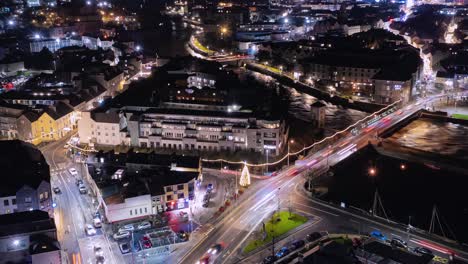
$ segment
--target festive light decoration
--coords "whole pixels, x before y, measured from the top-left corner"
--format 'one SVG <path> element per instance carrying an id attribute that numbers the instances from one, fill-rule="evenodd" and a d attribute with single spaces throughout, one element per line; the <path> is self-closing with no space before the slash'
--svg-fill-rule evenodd
<path id="1" fill-rule="evenodd" d="M 244 161 L 230 161 L 223 159 L 216 159 L 212 160 L 208 159 L 202 159 L 202 162 L 222 162 L 230 164 L 244 164 L 244 167 L 250 166 L 251 167 L 258 167 L 269 166 L 278 164 L 288 158 L 288 156 L 295 156 L 320 144 L 339 135 L 349 131 L 349 130 L 354 128 L 358 126 L 362 122 L 377 115 L 386 111 L 396 106 L 402 100 L 399 100 L 389 105 L 358 121 L 344 129 L 333 134 L 333 135 L 323 138 L 323 139 L 301 149 L 295 152 L 291 152 L 286 154 L 280 159 L 274 162 L 265 163 L 259 164 L 254 164 L 248 163 Z"/>
<path id="2" fill-rule="evenodd" d="M 243 167 L 239 181 L 239 183 L 241 186 L 245 187 L 251 184 L 250 175 L 247 164 L 244 161 L 244 167 Z"/>

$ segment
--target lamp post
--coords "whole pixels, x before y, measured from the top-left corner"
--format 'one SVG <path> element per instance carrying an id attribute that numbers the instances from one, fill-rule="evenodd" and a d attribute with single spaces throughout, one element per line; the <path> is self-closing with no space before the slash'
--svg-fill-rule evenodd
<path id="1" fill-rule="evenodd" d="M 288 154 L 287 160 L 287 164 L 289 168 L 290 165 L 290 144 L 293 144 L 294 142 L 294 141 L 292 138 L 289 142 L 288 140 L 288 151 L 287 156 Z"/>

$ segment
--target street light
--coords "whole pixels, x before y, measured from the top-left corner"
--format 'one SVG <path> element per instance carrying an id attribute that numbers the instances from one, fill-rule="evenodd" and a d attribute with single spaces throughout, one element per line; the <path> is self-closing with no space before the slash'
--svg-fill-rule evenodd
<path id="1" fill-rule="evenodd" d="M 370 176 L 375 176 L 377 172 L 376 168 L 372 167 L 370 167 L 368 172 Z"/>
<path id="2" fill-rule="evenodd" d="M 290 144 L 293 144 L 294 142 L 294 141 L 292 138 L 289 142 L 288 140 L 288 157 L 287 164 L 289 168 L 290 165 Z"/>
<path id="3" fill-rule="evenodd" d="M 406 169 L 406 165 L 405 164 L 401 164 L 400 167 L 401 170 L 405 170 Z"/>

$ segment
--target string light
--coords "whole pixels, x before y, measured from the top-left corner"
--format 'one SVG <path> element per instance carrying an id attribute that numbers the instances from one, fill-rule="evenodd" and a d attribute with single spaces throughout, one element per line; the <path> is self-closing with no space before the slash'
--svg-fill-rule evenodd
<path id="1" fill-rule="evenodd" d="M 295 156 L 318 145 L 343 133 L 348 132 L 349 129 L 353 128 L 359 124 L 359 123 L 364 121 L 390 109 L 401 102 L 401 99 L 371 114 L 340 131 L 336 132 L 332 135 L 324 138 L 323 139 L 308 146 L 302 148 L 302 149 L 295 152 L 289 152 L 280 159 L 274 162 L 264 163 L 260 164 L 256 164 L 248 163 L 244 161 L 231 161 L 223 159 L 202 159 L 202 162 L 207 162 L 211 163 L 222 162 L 230 164 L 245 164 L 245 166 L 254 167 L 259 167 L 275 165 L 280 163 L 286 159 L 290 156 Z"/>

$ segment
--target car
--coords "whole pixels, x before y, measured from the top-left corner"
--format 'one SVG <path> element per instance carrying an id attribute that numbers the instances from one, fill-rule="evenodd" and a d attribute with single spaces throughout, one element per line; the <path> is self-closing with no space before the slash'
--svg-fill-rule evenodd
<path id="1" fill-rule="evenodd" d="M 103 264 L 105 263 L 105 259 L 104 256 L 96 256 L 96 264 Z"/>
<path id="2" fill-rule="evenodd" d="M 121 230 L 123 231 L 119 231 L 113 235 L 113 237 L 115 240 L 119 240 L 124 239 L 130 237 L 130 235 L 131 235 L 129 231 Z"/>
<path id="3" fill-rule="evenodd" d="M 76 185 L 78 186 L 83 184 L 83 181 L 81 179 L 77 179 L 79 180 L 76 180 Z"/>
<path id="4" fill-rule="evenodd" d="M 296 240 L 294 241 L 293 241 L 291 245 L 291 249 L 294 250 L 304 247 L 305 243 L 305 241 L 303 240 Z"/>
<path id="5" fill-rule="evenodd" d="M 92 225 L 88 224 L 87 224 L 85 228 L 85 231 L 86 235 L 91 236 L 96 234 L 96 230 L 95 229 Z"/>
<path id="6" fill-rule="evenodd" d="M 57 194 L 61 194 L 61 191 L 59 187 L 54 187 L 53 190 L 54 193 Z"/>
<path id="7" fill-rule="evenodd" d="M 206 186 L 207 191 L 210 190 L 210 192 L 214 190 L 214 185 L 211 183 L 207 184 L 207 188 Z"/>
<path id="8" fill-rule="evenodd" d="M 151 228 L 151 223 L 147 221 L 146 221 L 139 223 L 137 227 L 138 230 L 141 230 Z"/>
<path id="9" fill-rule="evenodd" d="M 134 226 L 131 224 L 126 224 L 128 225 L 124 225 L 119 228 L 119 231 L 134 231 Z"/>
<path id="10" fill-rule="evenodd" d="M 210 254 L 214 255 L 217 254 L 222 251 L 223 247 L 222 245 L 218 243 L 219 244 L 215 244 L 215 245 L 208 249 L 207 253 Z"/>
<path id="11" fill-rule="evenodd" d="M 119 246 L 119 248 L 122 254 L 125 254 L 130 252 L 130 245 L 127 243 L 120 243 Z"/>
<path id="12" fill-rule="evenodd" d="M 426 248 L 422 247 L 416 247 L 414 250 L 414 252 L 421 254 L 429 255 L 433 255 L 433 252 L 430 250 Z"/>
<path id="13" fill-rule="evenodd" d="M 290 252 L 288 248 L 287 247 L 283 247 L 276 253 L 276 257 L 279 258 L 281 258 L 289 254 Z"/>
<path id="14" fill-rule="evenodd" d="M 203 256 L 200 260 L 195 263 L 197 264 L 209 264 L 210 262 L 210 255 L 207 255 Z"/>
<path id="15" fill-rule="evenodd" d="M 102 223 L 100 218 L 95 217 L 94 219 L 93 217 L 93 226 L 96 228 L 100 228 L 102 227 Z"/>
<path id="16" fill-rule="evenodd" d="M 306 240 L 310 242 L 316 241 L 317 240 L 321 238 L 323 236 L 318 232 L 314 232 L 312 233 L 308 235 L 307 234 Z"/>
<path id="17" fill-rule="evenodd" d="M 204 200 L 202 206 L 206 208 L 207 206 L 208 208 L 209 202 L 207 199 L 205 202 Z"/>
<path id="18" fill-rule="evenodd" d="M 271 264 L 275 262 L 278 258 L 277 259 L 276 255 L 272 255 L 268 256 L 264 258 L 262 263 L 265 264 Z"/>
<path id="19" fill-rule="evenodd" d="M 103 249 L 99 246 L 94 246 L 94 252 L 95 256 L 100 256 L 104 255 Z"/>
<path id="20" fill-rule="evenodd" d="M 86 194 L 87 192 L 87 191 L 86 187 L 82 184 L 80 185 L 79 186 L 79 190 L 80 194 Z"/>
<path id="21" fill-rule="evenodd" d="M 142 245 L 144 249 L 148 249 L 152 247 L 152 244 L 150 240 L 144 240 L 143 242 L 142 240 Z"/>
<path id="22" fill-rule="evenodd" d="M 77 170 L 74 168 L 69 168 L 69 170 L 68 170 L 71 175 L 73 176 L 77 176 L 78 174 Z"/>
<path id="23" fill-rule="evenodd" d="M 189 216 L 187 212 L 180 212 L 179 215 L 181 219 L 182 217 L 183 221 L 187 221 L 189 220 Z"/>
<path id="24" fill-rule="evenodd" d="M 377 230 L 375 230 L 371 232 L 370 235 L 370 236 L 378 239 L 384 241 L 386 241 L 386 237 L 379 231 Z"/>
<path id="25" fill-rule="evenodd" d="M 401 239 L 399 238 L 392 238 L 391 242 L 391 246 L 392 245 L 396 247 L 405 248 L 407 247 L 407 243 Z"/>

